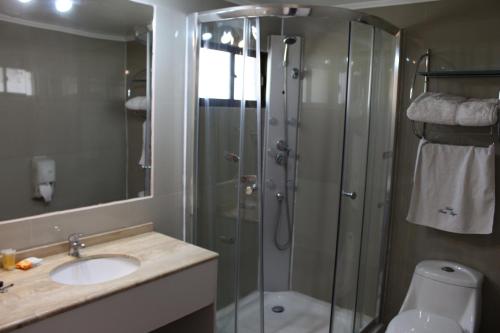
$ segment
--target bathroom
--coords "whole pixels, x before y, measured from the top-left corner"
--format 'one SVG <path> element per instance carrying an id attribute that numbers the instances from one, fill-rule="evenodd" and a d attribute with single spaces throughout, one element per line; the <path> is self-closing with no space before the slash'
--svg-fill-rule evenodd
<path id="1" fill-rule="evenodd" d="M 500 324 L 496 311 L 500 304 L 500 237 L 492 213 L 495 207 L 495 167 L 481 180 L 489 189 L 473 198 L 489 209 L 487 230 L 454 232 L 408 222 L 420 135 L 439 146 L 485 149 L 498 139 L 497 123 L 482 127 L 427 124 L 407 118 L 410 104 L 425 91 L 486 100 L 499 99 L 500 61 L 499 2 L 492 0 L 373 0 L 355 1 L 333 0 L 300 1 L 297 5 L 282 5 L 280 1 L 162 0 L 125 1 L 5 0 L 0 3 L 0 137 L 0 167 L 4 188 L 0 196 L 0 250 L 16 249 L 16 263 L 33 256 L 44 260 L 30 269 L 0 270 L 0 332 L 316 332 L 499 332 Z M 429 295 L 416 287 L 417 265 L 429 261 L 469 272 L 470 303 L 436 298 L 437 311 L 416 307 L 432 327 L 404 317 L 414 291 Z M 75 283 L 76 279 L 98 259 L 120 274 L 103 281 Z M 454 304 L 461 313 L 455 317 L 438 306 Z M 100 277 L 111 275 L 109 267 L 101 267 Z M 476 227 L 485 216 L 477 216 L 471 226 Z"/>

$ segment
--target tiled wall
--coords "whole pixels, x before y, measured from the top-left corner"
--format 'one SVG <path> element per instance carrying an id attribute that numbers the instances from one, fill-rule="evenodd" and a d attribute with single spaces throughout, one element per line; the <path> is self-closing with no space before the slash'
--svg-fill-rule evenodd
<path id="1" fill-rule="evenodd" d="M 4 188 L 0 193 L 0 220 L 5 220 L 118 200 L 125 198 L 125 97 L 124 73 L 125 65 L 125 43 L 91 38 L 4 22 L 0 22 L 0 69 L 5 79 L 0 81 L 0 178 Z M 31 158 L 44 154 L 56 161 L 56 184 L 53 199 L 49 205 L 32 199 Z"/>
<path id="2" fill-rule="evenodd" d="M 497 316 L 500 305 L 500 222 L 497 214 L 493 235 L 458 235 L 411 224 L 406 221 L 413 170 L 418 140 L 413 134 L 410 123 L 405 115 L 409 100 L 410 77 L 415 69 L 413 61 L 429 47 L 432 53 L 431 69 L 475 69 L 500 68 L 500 19 L 498 15 L 500 11 L 498 1 L 446 1 L 428 7 L 416 6 L 406 8 L 395 8 L 384 12 L 393 16 L 413 14 L 411 20 L 423 13 L 425 19 L 408 27 L 406 31 L 406 40 L 403 50 L 404 58 L 409 58 L 404 64 L 404 85 L 401 93 L 403 98 L 399 112 L 397 161 L 389 262 L 383 317 L 386 324 L 396 315 L 404 299 L 415 267 L 418 262 L 428 259 L 440 259 L 456 261 L 474 268 L 486 274 L 483 293 L 481 333 L 500 332 L 500 321 Z M 481 98 L 497 98 L 500 88 L 500 78 L 482 78 L 478 79 L 431 79 L 429 90 Z M 470 143 L 485 141 L 471 137 L 470 130 L 460 132 L 456 130 L 443 134 L 443 129 L 431 129 L 430 135 L 439 134 L 442 140 L 453 142 Z M 419 81 L 417 94 L 421 92 L 422 81 Z M 497 157 L 497 172 L 500 169 Z M 374 14 L 385 14 L 381 11 Z M 500 183 L 496 180 L 497 188 Z"/>

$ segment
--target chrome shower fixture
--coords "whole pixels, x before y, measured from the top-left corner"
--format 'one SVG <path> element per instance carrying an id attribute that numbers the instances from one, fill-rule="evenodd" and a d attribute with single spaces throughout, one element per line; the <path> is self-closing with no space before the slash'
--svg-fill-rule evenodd
<path id="1" fill-rule="evenodd" d="M 285 44 L 283 62 L 283 67 L 287 67 L 288 63 L 288 53 L 289 45 L 292 45 L 296 43 L 297 42 L 297 38 L 292 36 L 288 36 L 284 38 L 283 43 Z"/>
<path id="2" fill-rule="evenodd" d="M 276 153 L 274 157 L 275 158 L 275 162 L 279 165 L 285 166 L 287 165 L 288 153 L 280 151 Z"/>
<path id="3" fill-rule="evenodd" d="M 278 140 L 276 143 L 276 147 L 279 151 L 288 152 L 286 153 L 290 152 L 290 150 L 286 141 L 284 140 Z"/>

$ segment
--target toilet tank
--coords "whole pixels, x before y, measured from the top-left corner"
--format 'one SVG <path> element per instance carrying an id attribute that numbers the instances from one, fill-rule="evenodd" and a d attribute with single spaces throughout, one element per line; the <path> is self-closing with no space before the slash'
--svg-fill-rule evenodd
<path id="1" fill-rule="evenodd" d="M 460 264 L 446 261 L 423 261 L 416 267 L 409 290 L 400 312 L 415 309 L 422 310 L 449 318 L 459 323 L 466 333 L 472 333 L 477 331 L 478 322 L 480 317 L 481 289 L 483 278 L 483 274 L 473 269 Z"/>

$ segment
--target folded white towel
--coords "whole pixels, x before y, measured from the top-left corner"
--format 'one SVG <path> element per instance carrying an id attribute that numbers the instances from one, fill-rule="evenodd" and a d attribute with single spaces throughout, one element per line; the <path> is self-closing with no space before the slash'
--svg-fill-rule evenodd
<path id="1" fill-rule="evenodd" d="M 488 99 L 484 100 L 476 99 L 469 99 L 459 105 L 457 112 L 457 123 L 462 126 L 489 126 L 493 125 L 497 123 L 498 115 L 498 111 L 499 99 Z"/>
<path id="2" fill-rule="evenodd" d="M 415 121 L 422 122 L 445 125 L 476 126 L 490 126 L 496 124 L 497 118 L 498 100 L 494 99 L 488 99 L 484 100 L 476 99 L 468 99 L 464 97 L 447 95 L 445 94 L 428 92 L 420 95 L 410 106 L 407 111 L 408 118 Z"/>
<path id="3" fill-rule="evenodd" d="M 147 97 L 143 96 L 139 96 L 131 98 L 127 101 L 125 105 L 127 109 L 134 110 L 146 111 L 148 107 L 148 101 Z"/>
<path id="4" fill-rule="evenodd" d="M 457 125 L 456 118 L 457 110 L 460 104 L 467 99 L 463 97 L 451 96 L 440 93 L 427 92 L 422 94 L 418 97 L 415 100 L 410 106 L 407 111 L 408 118 L 415 121 L 437 124 L 450 125 Z"/>
<path id="5" fill-rule="evenodd" d="M 421 139 L 416 162 L 413 187 L 409 212 L 407 218 L 409 222 L 455 233 L 474 234 L 492 234 L 495 205 L 495 145 L 485 148 L 433 144 Z"/>

